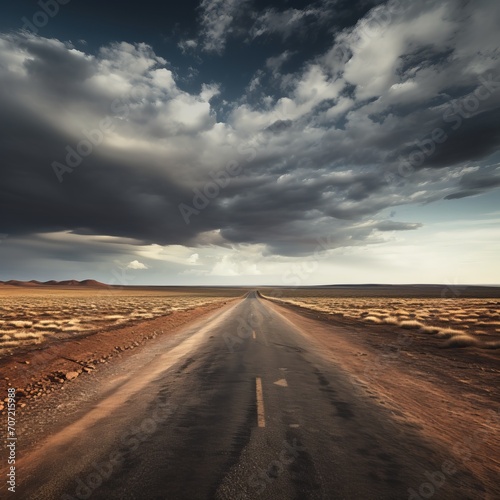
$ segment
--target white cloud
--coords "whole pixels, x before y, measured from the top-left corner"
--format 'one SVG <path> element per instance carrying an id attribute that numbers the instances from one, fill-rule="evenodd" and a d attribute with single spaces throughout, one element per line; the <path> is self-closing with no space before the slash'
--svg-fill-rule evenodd
<path id="1" fill-rule="evenodd" d="M 161 68 L 151 72 L 151 78 L 154 86 L 160 89 L 164 89 L 165 92 L 170 94 L 174 92 L 176 88 L 176 84 L 173 75 L 171 71 L 165 68 Z"/>
<path id="2" fill-rule="evenodd" d="M 198 41 L 194 39 L 185 39 L 187 40 L 182 40 L 178 43 L 178 47 L 182 50 L 183 53 L 189 52 L 191 50 L 196 50 L 198 46 Z"/>
<path id="3" fill-rule="evenodd" d="M 148 266 L 142 263 L 137 260 L 133 260 L 127 265 L 127 269 L 138 270 L 144 270 L 148 269 Z"/>
<path id="4" fill-rule="evenodd" d="M 330 9 L 326 9 L 321 6 L 310 6 L 304 9 L 288 8 L 281 11 L 275 8 L 269 8 L 257 14 L 255 22 L 250 31 L 250 37 L 255 38 L 272 34 L 279 34 L 284 40 L 293 35 L 304 35 L 306 26 L 308 22 L 315 24 L 325 24 L 329 22 L 334 12 Z"/>
<path id="5" fill-rule="evenodd" d="M 245 103 L 235 108 L 230 118 L 230 123 L 237 129 L 249 133 L 255 133 L 263 130 L 277 121 L 297 120 L 311 113 L 317 106 L 326 101 L 332 100 L 337 98 L 345 85 L 344 81 L 340 79 L 330 80 L 320 65 L 312 64 L 305 68 L 302 74 L 296 76 L 290 96 L 279 98 L 269 109 L 261 110 L 254 110 Z"/>
<path id="6" fill-rule="evenodd" d="M 438 5 L 426 11 L 414 12 L 412 6 L 409 13 L 405 10 L 391 11 L 391 3 L 372 10 L 368 16 L 360 21 L 352 31 L 339 39 L 349 46 L 352 56 L 349 61 L 345 64 L 344 77 L 347 82 L 356 85 L 356 94 L 359 99 L 365 99 L 379 95 L 399 81 L 397 71 L 402 62 L 401 57 L 408 52 L 412 52 L 421 47 L 431 44 L 434 50 L 440 51 L 446 48 L 446 43 L 457 28 L 456 24 L 449 19 L 449 5 Z"/>
<path id="7" fill-rule="evenodd" d="M 192 254 L 191 254 L 187 261 L 189 264 L 194 265 L 198 263 L 199 259 L 199 255 L 198 253 L 194 253 Z"/>
<path id="8" fill-rule="evenodd" d="M 280 71 L 281 67 L 296 53 L 288 50 L 286 50 L 278 56 L 271 57 L 266 60 L 266 67 L 275 72 Z"/>
<path id="9" fill-rule="evenodd" d="M 243 249 L 241 252 L 228 254 L 223 255 L 215 264 L 209 274 L 213 276 L 256 276 L 262 274 L 258 267 L 258 263 L 248 260 L 249 256 Z"/>
<path id="10" fill-rule="evenodd" d="M 200 7 L 201 11 L 202 37 L 203 51 L 221 53 L 225 48 L 228 36 L 233 32 L 233 23 L 238 14 L 244 9 L 248 0 L 202 0 Z"/>

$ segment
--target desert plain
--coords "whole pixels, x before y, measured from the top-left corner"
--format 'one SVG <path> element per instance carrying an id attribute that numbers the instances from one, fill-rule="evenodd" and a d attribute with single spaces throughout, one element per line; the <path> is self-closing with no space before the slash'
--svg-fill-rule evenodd
<path id="1" fill-rule="evenodd" d="M 92 432 L 81 422 L 126 380 L 149 375 L 162 351 L 175 352 L 180 338 L 188 342 L 208 329 L 204 342 L 217 342 L 217 350 L 211 353 L 204 347 L 207 366 L 195 366 L 203 349 L 195 343 L 168 362 L 178 367 L 172 387 L 178 383 L 194 389 L 189 377 L 199 370 L 199 377 L 211 379 L 216 361 L 232 364 L 238 354 L 238 365 L 228 364 L 226 377 L 243 376 L 246 360 L 266 365 L 267 354 L 250 351 L 254 347 L 285 352 L 311 364 L 312 352 L 319 390 L 333 397 L 334 417 L 355 427 L 347 432 L 345 446 L 362 459 L 349 465 L 349 477 L 372 475 L 360 490 L 373 483 L 383 498 L 401 498 L 401 490 L 411 498 L 424 498 L 431 485 L 436 498 L 499 498 L 500 400 L 500 289 L 495 287 L 397 286 L 351 286 L 295 288 L 262 287 L 258 288 L 114 287 L 91 283 L 32 285 L 0 284 L 0 391 L 17 388 L 19 455 L 26 471 L 40 469 L 40 453 L 54 452 L 55 441 L 78 423 L 83 437 Z M 250 471 L 244 479 L 234 480 L 234 456 L 223 479 L 219 479 L 215 498 L 231 498 L 235 491 L 247 498 L 257 498 L 260 490 L 244 457 L 239 467 Z M 305 429 L 292 437 L 315 453 L 305 434 L 327 439 L 339 433 L 322 409 L 324 422 L 306 425 L 299 418 L 285 419 L 291 430 Z M 310 478 L 304 483 L 293 470 L 275 476 L 264 466 L 262 484 L 271 483 L 262 498 L 268 498 L 290 474 L 295 490 L 304 494 L 316 488 Z M 277 357 L 270 372 L 284 375 L 275 383 L 286 388 L 295 381 L 298 386 L 306 379 L 305 368 Z M 252 429 L 261 427 L 259 403 L 248 406 Z M 190 402 L 190 412 L 195 414 L 190 425 L 204 421 L 204 405 Z M 26 498 L 34 498 L 42 492 L 40 482 L 29 482 Z M 266 412 L 273 413 L 273 391 L 263 388 Z M 308 389 L 302 395 L 304 405 L 316 405 Z M 108 490 L 100 486 L 92 498 L 105 498 Z M 229 449 L 240 458 L 241 446 L 233 443 Z M 358 494 L 355 486 L 348 487 L 345 494 Z M 379 428 L 377 422 L 390 422 L 389 428 Z M 193 459 L 191 446 L 183 462 Z M 336 390 L 345 393 L 339 404 Z M 219 396 L 231 400 L 231 391 Z M 399 445 L 404 458 L 396 457 Z M 205 421 L 204 432 L 212 432 Z M 203 390 L 215 391 L 213 384 Z M 325 466 L 314 464 L 317 472 Z"/>

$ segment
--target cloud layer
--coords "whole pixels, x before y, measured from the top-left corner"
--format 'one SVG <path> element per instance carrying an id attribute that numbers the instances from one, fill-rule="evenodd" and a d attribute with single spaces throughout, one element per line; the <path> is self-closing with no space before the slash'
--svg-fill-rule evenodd
<path id="1" fill-rule="evenodd" d="M 207 82 L 195 93 L 184 90 L 175 69 L 148 44 L 112 43 L 91 54 L 76 49 L 71 43 L 27 33 L 0 34 L 0 105 L 3 116 L 0 126 L 0 201 L 4 215 L 0 231 L 19 238 L 48 234 L 69 234 L 127 239 L 132 246 L 174 245 L 228 248 L 254 244 L 263 255 L 299 256 L 311 254 L 325 234 L 331 249 L 376 243 L 389 231 L 419 230 L 421 223 L 389 220 L 381 213 L 392 207 L 463 198 L 483 193 L 500 186 L 500 168 L 495 154 L 500 143 L 500 83 L 498 35 L 500 8 L 497 2 L 481 0 L 474 3 L 389 1 L 374 8 L 352 26 L 333 33 L 330 45 L 292 71 L 284 69 L 294 53 L 285 49 L 279 54 L 271 55 L 239 99 L 220 106 L 224 89 L 216 82 Z M 199 37 L 184 48 L 222 54 L 232 36 L 248 42 L 275 33 L 284 40 L 314 26 L 325 28 L 325 19 L 335 19 L 337 2 L 318 2 L 303 10 L 269 8 L 256 12 L 248 2 L 202 0 L 199 10 L 202 22 Z M 249 29 L 240 29 L 245 18 Z"/>

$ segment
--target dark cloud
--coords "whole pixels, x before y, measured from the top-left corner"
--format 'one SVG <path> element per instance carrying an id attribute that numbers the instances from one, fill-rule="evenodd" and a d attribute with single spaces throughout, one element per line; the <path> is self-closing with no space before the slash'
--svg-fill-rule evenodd
<path id="1" fill-rule="evenodd" d="M 421 228 L 423 225 L 420 223 L 414 223 L 402 222 L 386 220 L 376 224 L 376 228 L 380 231 L 400 231 L 415 230 Z"/>
<path id="2" fill-rule="evenodd" d="M 472 189 L 481 190 L 487 188 L 492 188 L 500 186 L 500 169 L 497 165 L 496 167 L 490 167 L 478 170 L 474 172 L 464 174 L 460 180 L 460 185 L 467 189 Z"/>
<path id="3" fill-rule="evenodd" d="M 469 160 L 480 160 L 497 151 L 500 146 L 500 122 L 498 118 L 500 111 L 500 107 L 488 111 L 468 118 L 463 118 L 458 114 L 454 114 L 449 117 L 454 120 L 453 122 L 456 130 L 446 126 L 448 138 L 443 144 L 435 143 L 435 152 L 429 156 L 426 166 L 436 166 L 438 167 L 449 166 Z"/>
<path id="4" fill-rule="evenodd" d="M 445 196 L 445 198 L 443 199 L 450 200 L 459 199 L 477 195 L 481 193 L 480 191 L 470 190 L 466 191 L 462 191 Z"/>
<path id="5" fill-rule="evenodd" d="M 56 91 L 74 92 L 81 81 L 90 77 L 95 72 L 93 60 L 84 58 L 80 55 L 71 51 L 73 45 L 67 44 L 64 46 L 60 44 L 47 44 L 44 40 L 33 38 L 29 38 L 23 40 L 18 47 L 27 51 L 34 57 L 25 61 L 24 65 L 30 77 L 37 80 L 40 85 L 55 87 Z"/>
<path id="6" fill-rule="evenodd" d="M 270 125 L 266 130 L 267 131 L 275 133 L 280 133 L 285 131 L 292 126 L 293 122 L 290 120 L 277 120 L 277 121 Z"/>
<path id="7" fill-rule="evenodd" d="M 172 65 L 147 44 L 114 42 L 84 53 L 69 43 L 24 33 L 0 34 L 0 205 L 3 214 L 0 231 L 21 239 L 32 237 L 31 249 L 39 248 L 61 260 L 68 258 L 73 240 L 61 236 L 61 247 L 43 238 L 44 233 L 78 236 L 128 238 L 134 242 L 109 247 L 110 256 L 130 251 L 132 245 L 220 245 L 261 245 L 265 254 L 306 255 L 314 250 L 319 236 L 329 234 L 329 248 L 368 244 L 382 236 L 376 232 L 416 230 L 421 224 L 385 220 L 382 212 L 390 207 L 466 197 L 500 187 L 498 172 L 489 159 L 500 143 L 498 119 L 500 96 L 494 87 L 473 112 L 458 123 L 456 105 L 465 105 L 495 70 L 498 54 L 491 48 L 497 27 L 486 26 L 479 37 L 483 51 L 479 54 L 471 40 L 475 17 L 489 8 L 498 16 L 498 5 L 481 1 L 475 9 L 436 2 L 408 5 L 408 10 L 391 10 L 393 3 L 363 2 L 353 9 L 370 21 L 382 12 L 390 13 L 388 24 L 370 22 L 370 31 L 345 14 L 346 3 L 321 1 L 304 6 L 292 3 L 285 8 L 248 2 L 243 13 L 262 31 L 245 50 L 258 44 L 262 80 L 251 101 L 245 93 L 235 100 L 228 99 L 223 85 L 211 79 L 192 92 L 182 88 Z M 264 50 L 260 38 L 278 33 L 281 38 L 294 35 L 278 31 L 285 17 L 308 32 L 312 23 L 324 25 L 323 12 L 331 19 L 343 19 L 320 53 L 293 45 L 281 62 L 265 65 L 271 57 L 277 58 L 275 47 Z M 241 20 L 237 2 L 219 0 L 214 11 L 206 1 L 197 12 L 207 22 L 194 39 L 212 53 L 234 50 L 226 31 L 221 31 L 221 11 L 234 39 L 243 38 L 236 26 Z M 91 145 L 92 152 L 59 181 L 53 169 L 54 162 L 64 165 L 68 152 L 97 137 L 99 144 Z M 78 260 L 92 255 L 108 258 L 101 241 L 74 253 Z M 403 169 L 414 151 L 424 159 L 412 169 Z M 346 60 L 339 60 L 335 47 L 341 43 L 348 48 Z M 433 140 L 433 130 L 442 127 L 448 137 L 443 141 Z M 283 64 L 290 53 L 298 62 L 294 67 Z M 215 101 L 229 111 L 217 115 Z M 103 132 L 101 122 L 107 118 L 111 126 Z M 236 166 L 239 172 L 227 173 Z"/>

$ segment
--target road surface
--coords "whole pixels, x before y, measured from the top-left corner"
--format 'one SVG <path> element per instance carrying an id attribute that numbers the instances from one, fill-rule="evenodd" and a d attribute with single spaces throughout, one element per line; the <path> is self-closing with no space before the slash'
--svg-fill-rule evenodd
<path id="1" fill-rule="evenodd" d="M 461 487 L 473 481 L 460 471 L 449 477 L 441 471 L 446 455 L 411 426 L 393 418 L 391 411 L 365 395 L 351 378 L 323 356 L 322 348 L 287 318 L 286 311 L 252 293 L 212 314 L 203 324 L 192 323 L 172 339 L 155 339 L 145 350 L 123 361 L 122 374 L 112 380 L 102 381 L 100 399 L 89 408 L 83 408 L 74 422 L 67 423 L 18 460 L 18 491 L 11 497 L 36 500 L 73 499 L 190 499 L 387 499 L 426 498 L 453 499 L 470 498 Z"/>

